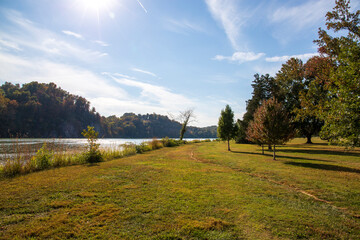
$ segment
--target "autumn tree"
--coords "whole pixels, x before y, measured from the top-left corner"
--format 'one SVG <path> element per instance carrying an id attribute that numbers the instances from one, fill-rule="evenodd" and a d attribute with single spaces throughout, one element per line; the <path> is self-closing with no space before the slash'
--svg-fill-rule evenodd
<path id="1" fill-rule="evenodd" d="M 290 140 L 294 135 L 294 133 L 291 127 L 291 122 L 287 112 L 283 105 L 275 100 L 275 98 L 271 98 L 263 101 L 260 107 L 256 110 L 254 114 L 254 118 L 249 124 L 248 128 L 247 133 L 249 140 L 262 145 L 264 144 L 273 145 L 273 159 L 276 160 L 276 145 L 280 145 Z"/>
<path id="2" fill-rule="evenodd" d="M 322 117 L 325 123 L 321 133 L 322 137 L 329 140 L 334 143 L 349 146 L 360 146 L 360 57 L 360 10 L 353 11 L 352 13 L 349 0 L 336 0 L 334 10 L 326 14 L 326 22 L 327 30 L 338 32 L 337 36 L 333 37 L 325 30 L 319 28 L 319 39 L 315 41 L 318 44 L 320 53 L 330 58 L 334 66 L 331 71 L 328 86 L 328 91 L 327 100 L 324 107 Z"/>
<path id="3" fill-rule="evenodd" d="M 228 151 L 231 151 L 230 146 L 230 140 L 234 138 L 236 133 L 236 125 L 234 122 L 234 114 L 232 110 L 229 105 L 226 105 L 225 109 L 221 110 L 221 115 L 218 122 L 218 126 L 217 130 L 218 136 L 221 140 L 227 141 L 228 145 Z"/>

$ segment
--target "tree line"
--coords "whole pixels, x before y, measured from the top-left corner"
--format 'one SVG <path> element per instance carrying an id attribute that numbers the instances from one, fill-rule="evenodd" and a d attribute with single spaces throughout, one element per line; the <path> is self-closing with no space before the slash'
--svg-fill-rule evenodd
<path id="1" fill-rule="evenodd" d="M 0 138 L 13 137 L 58 138 L 81 137 L 82 130 L 92 125 L 98 133 L 100 137 L 127 138 L 139 138 L 168 137 L 177 138 L 182 128 L 182 124 L 165 116 L 159 115 L 154 113 L 142 115 L 131 113 L 126 113 L 120 117 L 114 116 L 105 117 L 100 115 L 95 109 L 90 107 L 90 102 L 83 97 L 74 95 L 62 89 L 52 82 L 48 84 L 44 83 L 33 82 L 21 85 L 5 82 L 0 88 Z M 216 137 L 216 126 L 212 126 L 207 128 L 187 127 L 186 134 L 183 130 L 183 136 L 190 138 L 212 138 Z"/>
<path id="2" fill-rule="evenodd" d="M 320 28 L 318 32 L 319 38 L 314 41 L 318 46 L 319 56 L 314 56 L 305 62 L 296 58 L 289 59 L 281 68 L 275 76 L 255 74 L 252 85 L 253 89 L 252 96 L 246 103 L 246 112 L 241 120 L 234 122 L 232 109 L 228 105 L 221 113 L 218 130 L 218 137 L 228 141 L 234 138 L 237 143 L 256 143 L 260 145 L 272 145 L 275 149 L 275 145 L 281 144 L 296 136 L 307 137 L 307 143 L 312 143 L 311 138 L 316 135 L 334 144 L 353 147 L 360 146 L 360 20 L 360 10 L 351 13 L 350 0 L 336 0 L 334 9 L 326 14 L 326 21 L 327 31 Z M 331 30 L 335 36 L 329 35 Z"/>

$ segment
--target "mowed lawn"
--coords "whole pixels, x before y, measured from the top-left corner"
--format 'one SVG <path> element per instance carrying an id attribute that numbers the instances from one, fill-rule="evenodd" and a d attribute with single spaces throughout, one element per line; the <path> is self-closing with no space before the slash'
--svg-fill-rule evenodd
<path id="1" fill-rule="evenodd" d="M 93 165 L 85 165 L 66 167 L 39 172 L 13 178 L 0 180 L 0 239 L 41 239 L 45 238 L 58 239 L 72 238 L 101 239 L 360 239 L 360 151 L 356 149 L 345 153 L 343 148 L 330 146 L 318 140 L 314 145 L 302 144 L 305 139 L 297 139 L 287 145 L 278 147 L 278 159 L 274 162 L 271 151 L 262 156 L 260 147 L 253 145 L 231 145 L 232 152 L 227 151 L 226 143 L 218 142 L 190 144 L 174 148 L 166 148 L 134 156 Z"/>

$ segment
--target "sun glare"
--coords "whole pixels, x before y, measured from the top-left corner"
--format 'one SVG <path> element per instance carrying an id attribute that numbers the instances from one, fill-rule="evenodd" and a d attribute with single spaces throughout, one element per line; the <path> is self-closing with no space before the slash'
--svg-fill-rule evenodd
<path id="1" fill-rule="evenodd" d="M 108 9 L 110 8 L 113 2 L 113 0 L 80 0 L 81 5 L 87 10 L 102 11 L 100 10 Z"/>

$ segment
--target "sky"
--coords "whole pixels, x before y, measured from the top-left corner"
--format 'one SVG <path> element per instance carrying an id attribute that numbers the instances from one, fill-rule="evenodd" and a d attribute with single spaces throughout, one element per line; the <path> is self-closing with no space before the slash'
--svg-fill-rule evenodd
<path id="1" fill-rule="evenodd" d="M 229 104 L 238 119 L 246 112 L 246 100 L 250 99 L 252 90 L 251 84 L 256 73 L 274 75 L 290 57 L 297 57 L 304 61 L 317 54 L 317 47 L 313 42 L 318 36 L 319 27 L 325 28 L 325 14 L 334 7 L 335 1 L 331 0 L 135 0 L 0 0 L 0 84 L 7 82 L 22 84 L 37 81 L 43 83 L 53 82 L 68 92 L 85 97 L 102 116 L 116 115 L 120 116 L 127 112 L 139 114 L 153 113 L 174 116 L 187 109 L 193 109 L 197 119 L 192 125 L 203 127 L 217 124 L 222 109 Z M 354 9 L 359 8 L 360 0 L 351 0 Z"/>

